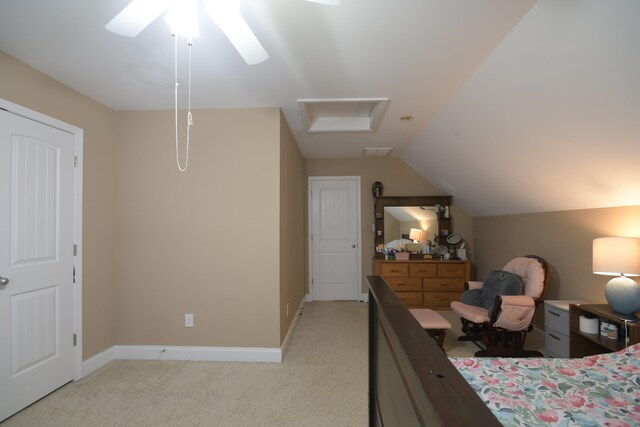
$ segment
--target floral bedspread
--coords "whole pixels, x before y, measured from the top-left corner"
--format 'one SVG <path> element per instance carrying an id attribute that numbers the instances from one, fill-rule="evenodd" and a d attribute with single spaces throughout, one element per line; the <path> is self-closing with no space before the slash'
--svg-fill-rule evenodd
<path id="1" fill-rule="evenodd" d="M 581 359 L 515 358 L 449 358 L 452 362 L 492 411 L 501 423 L 508 426 L 640 426 L 640 343 L 615 353 L 586 357 Z"/>

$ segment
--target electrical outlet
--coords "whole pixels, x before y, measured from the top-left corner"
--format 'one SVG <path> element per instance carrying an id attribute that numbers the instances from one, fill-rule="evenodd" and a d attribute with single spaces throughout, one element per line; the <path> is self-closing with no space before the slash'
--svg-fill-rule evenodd
<path id="1" fill-rule="evenodd" d="M 185 327 L 194 327 L 194 315 L 192 314 L 185 314 Z"/>

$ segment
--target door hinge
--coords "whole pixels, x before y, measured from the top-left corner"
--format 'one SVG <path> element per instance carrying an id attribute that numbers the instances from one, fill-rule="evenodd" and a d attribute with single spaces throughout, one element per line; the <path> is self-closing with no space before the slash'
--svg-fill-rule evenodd
<path id="1" fill-rule="evenodd" d="M 77 346 L 77 334 L 74 333 L 73 336 L 73 346 Z"/>
<path id="2" fill-rule="evenodd" d="M 77 244 L 74 244 L 73 247 L 73 256 L 77 256 Z"/>
<path id="3" fill-rule="evenodd" d="M 78 161 L 78 157 L 76 154 L 74 157 L 74 167 L 78 167 L 79 159 Z"/>
<path id="4" fill-rule="evenodd" d="M 73 273 L 72 282 L 75 283 L 76 283 L 76 279 L 75 278 L 76 273 L 75 264 L 73 267 Z"/>

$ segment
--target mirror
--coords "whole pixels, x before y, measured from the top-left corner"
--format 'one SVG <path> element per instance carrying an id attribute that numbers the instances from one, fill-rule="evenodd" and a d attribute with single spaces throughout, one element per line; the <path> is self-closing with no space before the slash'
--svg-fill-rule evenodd
<path id="1" fill-rule="evenodd" d="M 387 243 L 404 238 L 415 240 L 423 244 L 428 240 L 441 245 L 446 245 L 446 237 L 451 234 L 449 212 L 451 196 L 426 196 L 422 197 L 380 197 L 375 199 L 375 242 L 376 256 L 382 256 L 381 249 Z M 413 239 L 419 235 L 421 237 Z"/>
<path id="2" fill-rule="evenodd" d="M 414 240 L 414 243 L 423 243 L 427 241 L 433 241 L 438 234 L 438 206 L 386 206 L 384 209 L 384 243 L 386 244 L 394 240 L 401 239 L 405 239 Z"/>

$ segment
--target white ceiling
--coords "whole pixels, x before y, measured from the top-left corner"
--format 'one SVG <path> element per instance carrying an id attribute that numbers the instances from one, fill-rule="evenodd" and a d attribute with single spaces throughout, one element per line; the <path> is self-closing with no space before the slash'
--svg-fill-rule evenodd
<path id="1" fill-rule="evenodd" d="M 360 157 L 365 147 L 394 147 L 391 155 L 401 157 L 473 215 L 484 215 L 640 204 L 640 170 L 634 167 L 640 151 L 640 3 L 636 0 L 521 0 L 344 0 L 336 7 L 299 0 L 243 0 L 242 14 L 271 57 L 265 62 L 249 67 L 208 17 L 201 12 L 200 32 L 193 49 L 193 108 L 280 107 L 305 158 Z M 163 18 L 155 21 L 135 39 L 119 36 L 106 31 L 104 27 L 130 0 L 3 0 L 0 4 L 0 49 L 67 85 L 116 110 L 170 109 L 173 105 L 173 43 Z M 390 98 L 377 132 L 307 134 L 304 129 L 296 100 L 302 98 Z M 410 114 L 415 120 L 404 124 L 398 118 Z"/>

